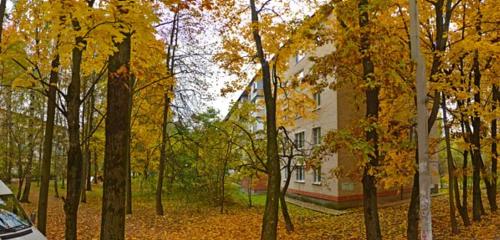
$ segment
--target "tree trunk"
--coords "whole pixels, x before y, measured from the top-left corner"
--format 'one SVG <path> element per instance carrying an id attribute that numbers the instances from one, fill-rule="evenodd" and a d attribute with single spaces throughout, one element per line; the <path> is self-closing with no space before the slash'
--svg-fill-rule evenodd
<path id="1" fill-rule="evenodd" d="M 226 176 L 228 162 L 231 156 L 231 150 L 232 146 L 231 141 L 228 141 L 227 146 L 226 152 L 223 164 L 223 167 L 221 175 L 221 183 L 220 181 L 221 186 L 221 190 L 220 209 L 220 213 L 223 214 L 224 212 L 225 192 L 225 174 Z M 229 137 L 232 138 L 233 133 L 233 131 Z"/>
<path id="2" fill-rule="evenodd" d="M 0 13 L 2 17 L 0 17 L 0 44 L 2 41 L 3 27 L 5 12 L 6 12 L 6 8 L 7 0 L 1 0 L 0 3 Z M 1 53 L 1 48 L 0 51 Z"/>
<path id="3" fill-rule="evenodd" d="M 378 166 L 379 157 L 378 146 L 378 135 L 375 129 L 371 129 L 366 132 L 366 140 L 371 143 L 374 150 L 370 155 L 368 164 L 364 168 L 362 180 L 363 186 L 363 198 L 364 220 L 366 232 L 366 238 L 369 240 L 382 239 L 378 214 L 377 199 L 377 189 L 375 176 L 369 174 L 369 170 L 374 167 Z M 359 17 L 359 24 L 361 29 L 360 38 L 360 47 L 359 51 L 362 53 L 368 53 L 370 50 L 369 32 L 366 30 L 369 25 L 369 13 L 368 15 L 369 4 L 368 0 L 361 0 L 358 5 Z M 377 124 L 379 108 L 379 86 L 372 86 L 374 87 L 369 87 L 365 90 L 366 98 L 366 118 L 368 122 Z M 368 83 L 373 83 L 374 79 L 374 66 L 369 54 L 364 54 L 361 60 L 363 67 L 363 80 Z"/>
<path id="4" fill-rule="evenodd" d="M 160 216 L 164 214 L 162 202 L 163 183 L 164 179 L 165 168 L 167 163 L 167 154 L 166 150 L 168 141 L 168 115 L 171 102 L 171 99 L 168 92 L 165 92 L 163 97 L 164 99 L 163 113 L 162 132 L 162 139 L 160 153 L 160 160 L 158 180 L 157 184 L 156 193 L 156 213 Z M 173 17 L 172 28 L 167 48 L 166 67 L 169 72 L 172 74 L 175 66 L 175 58 L 176 44 L 178 32 L 178 12 L 176 12 Z M 170 86 L 169 90 L 173 92 L 173 86 Z"/>
<path id="5" fill-rule="evenodd" d="M 491 136 L 492 140 L 491 147 L 491 168 L 492 180 L 491 193 L 488 195 L 492 196 L 491 202 L 495 202 L 494 208 L 490 209 L 495 212 L 498 208 L 496 204 L 497 186 L 498 177 L 497 172 L 498 161 L 497 140 L 497 120 L 495 117 L 491 122 Z M 493 101 L 492 106 L 492 112 L 495 112 L 499 99 L 498 87 L 494 84 L 492 88 Z"/>
<path id="6" fill-rule="evenodd" d="M 170 102 L 170 98 L 166 92 L 164 95 L 163 117 L 162 130 L 162 140 L 160 154 L 160 158 L 158 178 L 156 192 L 156 214 L 162 216 L 164 213 L 162 201 L 163 186 L 164 176 L 166 161 L 166 147 L 168 138 L 167 135 L 168 114 Z"/>
<path id="7" fill-rule="evenodd" d="M 454 186 L 454 191 L 455 203 L 461 217 L 463 221 L 465 226 L 469 226 L 470 224 L 470 222 L 467 211 L 467 208 L 462 205 L 460 201 L 460 191 L 458 181 L 458 179 L 455 175 L 454 177 L 454 182 L 453 180 Z"/>
<path id="8" fill-rule="evenodd" d="M 91 152 L 89 148 L 87 153 L 88 159 L 87 163 L 86 178 L 86 190 L 88 191 L 92 191 L 91 173 L 91 164 L 92 162 L 91 155 L 92 157 Z"/>
<path id="9" fill-rule="evenodd" d="M 86 140 L 85 150 L 87 158 L 86 165 L 87 165 L 86 172 L 86 190 L 88 191 L 92 191 L 92 183 L 90 177 L 91 175 L 92 155 L 90 147 L 90 139 L 93 133 L 94 124 L 93 122 L 94 118 L 95 98 L 95 86 L 92 86 L 90 90 L 91 91 L 90 96 L 90 101 L 88 109 L 87 121 L 88 125 L 87 130 L 87 142 Z"/>
<path id="10" fill-rule="evenodd" d="M 249 182 L 247 189 L 248 203 L 249 208 L 252 208 L 252 187 L 253 177 L 251 174 Z"/>
<path id="11" fill-rule="evenodd" d="M 16 197 L 19 201 L 21 198 L 22 188 L 24 184 L 25 177 L 23 168 L 22 159 L 22 147 L 21 143 L 17 143 L 18 153 L 17 159 L 18 183 L 17 195 Z"/>
<path id="12" fill-rule="evenodd" d="M 31 190 L 32 170 L 33 164 L 33 160 L 35 156 L 35 148 L 36 134 L 33 129 L 28 129 L 28 161 L 26 165 L 24 174 L 25 182 L 24 190 L 20 199 L 20 202 L 29 203 L 29 195 Z M 35 126 L 34 119 L 37 117 L 35 111 L 35 103 L 36 99 L 35 98 L 34 91 L 31 91 L 29 96 L 30 100 L 29 111 L 28 115 L 29 117 L 28 126 Z"/>
<path id="13" fill-rule="evenodd" d="M 69 147 L 67 157 L 67 185 L 66 198 L 64 204 L 65 215 L 66 217 L 65 222 L 66 226 L 65 231 L 65 236 L 66 240 L 77 240 L 77 215 L 81 194 L 82 182 L 83 160 L 80 142 L 80 127 L 79 123 L 80 105 L 80 80 L 81 82 L 80 72 L 83 50 L 76 46 L 72 51 L 72 73 L 71 82 L 68 88 L 67 101 L 67 119 L 68 125 Z M 80 37 L 77 37 L 76 41 L 77 45 L 83 44 L 84 40 Z"/>
<path id="14" fill-rule="evenodd" d="M 433 50 L 433 58 L 429 78 L 431 80 L 435 79 L 436 75 L 441 71 L 442 60 L 441 59 L 442 54 L 440 53 L 445 51 L 448 38 L 448 34 L 451 16 L 453 12 L 454 8 L 451 7 L 451 0 L 446 0 L 446 6 L 444 0 L 438 0 L 433 3 L 436 16 L 435 26 L 436 30 L 435 39 L 430 39 L 437 44 Z M 436 121 L 440 103 L 439 98 L 440 93 L 438 91 L 434 91 L 433 103 L 429 117 L 427 121 L 428 134 L 430 131 L 435 121 Z M 414 223 L 408 222 L 408 239 L 416 239 L 418 235 L 416 232 L 410 232 L 418 229 L 419 228 L 409 225 Z M 411 205 L 408 213 L 408 217 L 418 215 L 417 205 Z M 415 183 L 412 192 L 412 201 L 415 190 Z M 414 175 L 420 180 L 419 173 L 418 172 Z M 414 4 L 413 0 L 410 0 L 410 3 Z M 445 8 L 444 15 L 443 14 L 443 8 Z M 421 196 L 416 196 L 414 197 L 418 198 Z M 418 20 L 418 15 L 415 20 Z M 418 28 L 418 24 L 417 26 L 414 28 Z M 419 150 L 417 145 L 417 151 Z"/>
<path id="15" fill-rule="evenodd" d="M 425 69 L 425 61 L 420 51 L 419 28 L 418 12 L 416 0 L 409 0 L 410 6 L 410 21 L 411 55 L 412 60 L 416 63 L 416 67 L 417 115 L 417 138 L 419 170 L 419 190 L 420 204 L 419 208 L 420 214 L 420 224 L 421 228 L 420 232 L 421 239 L 432 239 L 432 229 L 431 206 L 430 186 L 431 182 L 430 176 L 428 150 L 428 135 L 429 131 L 426 101 L 427 91 Z"/>
<path id="16" fill-rule="evenodd" d="M 10 184 L 12 180 L 12 173 L 14 154 L 14 146 L 13 135 L 12 108 L 12 89 L 11 87 L 7 87 L 6 105 L 7 105 L 6 121 L 7 129 L 7 165 L 5 183 Z"/>
<path id="17" fill-rule="evenodd" d="M 81 185 L 82 183 L 81 190 L 81 195 L 80 199 L 81 203 L 87 203 L 86 186 L 87 178 L 88 178 L 87 174 L 88 162 L 89 161 L 88 158 L 87 152 L 84 150 L 83 149 L 82 156 L 82 180 Z"/>
<path id="18" fill-rule="evenodd" d="M 126 213 L 128 214 L 132 214 L 132 186 L 131 165 L 131 146 L 130 148 L 131 137 L 132 121 L 129 121 L 128 132 L 129 139 L 129 143 L 127 146 L 127 197 L 126 202 L 127 200 L 126 207 L 127 205 Z M 132 94 L 130 96 L 128 103 L 128 119 L 132 119 L 133 96 L 133 95 L 135 84 L 135 77 L 131 75 L 131 80 L 130 85 L 132 90 Z"/>
<path id="19" fill-rule="evenodd" d="M 6 129 L 7 131 L 6 137 L 7 143 L 7 151 L 6 158 L 7 158 L 5 171 L 3 180 L 8 184 L 11 183 L 11 169 L 12 169 L 10 149 L 10 140 L 11 118 L 10 109 L 9 109 L 11 105 L 11 92 L 10 87 L 5 87 L 7 88 L 7 92 L 6 105 L 8 106 L 7 113 Z M 3 27 L 4 19 L 6 8 L 7 0 L 1 0 L 0 3 L 0 38 L 0 44 L 2 41 Z M 0 48 L 0 54 L 1 52 L 1 46 Z M 3 80 L 3 75 L 2 78 Z"/>
<path id="20" fill-rule="evenodd" d="M 407 219 L 408 224 L 407 225 L 407 239 L 410 240 L 417 240 L 418 238 L 418 230 L 419 208 L 419 175 L 417 170 L 414 175 L 413 181 L 413 185 L 411 195 Z M 416 159 L 418 159 L 418 151 L 416 155 Z M 418 166 L 418 162 L 417 160 L 417 164 Z"/>
<path id="21" fill-rule="evenodd" d="M 88 131 L 89 125 L 86 117 L 88 113 L 88 100 L 84 99 L 82 103 L 82 111 L 80 123 L 81 123 L 81 143 L 83 147 L 82 152 L 82 177 L 81 196 L 80 201 L 85 204 L 87 201 L 86 191 L 87 173 L 88 164 L 89 158 L 87 150 L 88 146 Z M 84 96 L 87 89 L 87 85 L 88 79 L 85 79 L 83 83 L 82 90 L 83 88 Z"/>
<path id="22" fill-rule="evenodd" d="M 443 92 L 441 102 L 442 100 L 442 109 L 443 123 L 445 135 L 446 149 L 447 158 L 448 172 L 448 181 L 449 185 L 448 190 L 449 203 L 450 213 L 450 222 L 453 235 L 458 233 L 458 226 L 455 213 L 454 194 L 455 186 L 459 186 L 455 184 L 456 177 L 455 174 L 455 169 L 454 162 L 451 149 L 450 130 L 447 120 L 447 116 L 446 97 Z"/>
<path id="23" fill-rule="evenodd" d="M 294 231 L 294 226 L 289 213 L 286 201 L 286 195 L 289 185 L 291 178 L 292 172 L 290 168 L 291 161 L 288 161 L 288 163 L 285 169 L 288 172 L 287 177 L 284 185 L 281 191 L 280 197 L 280 201 L 282 213 L 285 223 L 286 228 L 288 233 L 290 233 Z M 293 152 L 293 147 L 292 150 Z"/>
<path id="24" fill-rule="evenodd" d="M 0 44 L 2 41 L 3 30 L 4 16 L 5 16 L 7 0 L 1 0 L 0 3 L 0 17 L 1 15 L 0 20 Z M 0 51 L 1 53 L 1 48 Z"/>
<path id="25" fill-rule="evenodd" d="M 462 197 L 462 203 L 464 210 L 461 211 L 464 211 L 467 215 L 467 223 L 463 222 L 466 226 L 470 225 L 470 221 L 468 215 L 468 176 L 466 172 L 467 170 L 468 152 L 466 149 L 463 154 L 463 166 L 462 170 L 464 173 L 463 179 L 462 182 L 462 192 L 463 190 Z"/>
<path id="26" fill-rule="evenodd" d="M 98 162 L 97 155 L 97 151 L 94 147 L 93 151 L 94 157 L 94 184 L 97 184 L 98 182 Z"/>
<path id="27" fill-rule="evenodd" d="M 101 239 L 106 240 L 110 239 L 117 240 L 121 240 L 125 239 L 125 216 L 127 169 L 127 146 L 129 143 L 128 129 L 130 124 L 130 120 L 128 116 L 129 100 L 131 95 L 130 80 L 131 33 L 124 33 L 125 39 L 121 42 L 116 44 L 118 51 L 113 54 L 109 59 L 108 72 L 107 111 L 105 131 L 106 133 L 106 142 L 104 168 L 103 198 L 102 207 Z"/>
<path id="28" fill-rule="evenodd" d="M 28 162 L 25 169 L 25 183 L 24 190 L 21 197 L 20 202 L 25 203 L 29 203 L 29 196 L 31 188 L 32 170 L 33 161 L 34 155 L 34 150 L 31 146 L 30 152 L 28 158 Z"/>
<path id="29" fill-rule="evenodd" d="M 59 176 L 58 161 L 59 159 L 56 154 L 53 162 L 54 176 L 54 193 L 56 198 L 58 198 L 60 197 L 59 192 L 58 181 L 59 179 L 58 174 Z"/>
<path id="30" fill-rule="evenodd" d="M 262 226 L 261 239 L 266 240 L 273 240 L 277 238 L 277 231 L 279 204 L 279 199 L 281 190 L 280 181 L 281 183 L 280 162 L 278 152 L 277 132 L 276 123 L 276 98 L 277 88 L 276 83 L 272 87 L 271 79 L 271 75 L 269 63 L 264 52 L 259 27 L 259 13 L 255 4 L 255 0 L 250 0 L 252 31 L 253 38 L 256 45 L 256 50 L 259 61 L 260 61 L 264 93 L 266 114 L 266 129 L 267 147 L 266 152 L 267 160 L 268 178 L 265 209 L 264 213 Z"/>
<path id="31" fill-rule="evenodd" d="M 59 198 L 58 182 L 58 178 L 56 173 L 55 175 L 54 178 L 53 182 L 54 180 L 54 191 L 55 195 L 53 195 L 57 198 Z"/>
<path id="32" fill-rule="evenodd" d="M 472 126 L 473 130 L 471 136 L 471 143 L 474 147 L 472 152 L 473 176 L 473 221 L 480 221 L 482 213 L 481 209 L 482 207 L 480 183 L 480 168 L 481 157 L 480 132 L 480 121 L 479 113 L 476 112 L 474 117 L 472 119 Z M 474 72 L 474 84 L 479 90 L 481 75 L 479 69 L 478 51 L 476 49 L 474 56 L 474 62 L 473 66 Z M 480 93 L 478 90 L 474 95 L 474 102 L 480 105 Z"/>

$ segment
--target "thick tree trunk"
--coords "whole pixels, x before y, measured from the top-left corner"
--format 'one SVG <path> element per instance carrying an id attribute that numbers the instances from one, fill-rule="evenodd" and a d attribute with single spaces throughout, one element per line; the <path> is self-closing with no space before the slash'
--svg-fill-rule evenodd
<path id="1" fill-rule="evenodd" d="M 277 231 L 279 204 L 279 199 L 281 191 L 280 181 L 281 182 L 280 164 L 278 152 L 277 132 L 276 121 L 276 96 L 277 88 L 275 83 L 273 88 L 271 81 L 271 73 L 269 63 L 267 60 L 267 56 L 265 55 L 258 25 L 259 23 L 259 13 L 255 4 L 255 0 L 250 0 L 251 16 L 251 20 L 253 24 L 252 33 L 256 47 L 257 56 L 260 62 L 263 84 L 266 114 L 266 127 L 267 147 L 266 152 L 267 160 L 268 178 L 265 209 L 264 213 L 262 226 L 261 239 L 266 240 L 273 240 L 277 238 Z"/>
<path id="2" fill-rule="evenodd" d="M 446 45 L 448 38 L 448 34 L 451 16 L 453 12 L 453 8 L 451 8 L 451 0 L 447 0 L 445 5 L 445 0 L 438 0 L 433 3 L 436 16 L 435 20 L 436 30 L 435 39 L 430 39 L 437 44 L 436 45 L 433 53 L 433 59 L 430 71 L 429 80 L 431 81 L 435 80 L 436 76 L 441 70 L 442 61 L 440 52 L 444 52 L 446 49 Z M 434 93 L 432 108 L 427 123 L 429 132 L 437 118 L 440 103 L 439 98 L 440 93 L 436 90 Z M 418 230 L 418 227 L 411 226 L 412 222 L 408 222 L 408 239 L 417 239 L 418 234 L 410 231 Z M 419 208 L 418 210 L 415 205 L 411 206 L 408 212 L 408 217 L 418 215 Z M 418 172 L 414 175 L 420 179 L 420 178 Z M 413 188 L 412 193 L 417 191 Z M 418 198 L 421 196 L 414 196 Z M 445 11 L 443 13 L 443 7 Z M 417 146 L 417 151 L 419 150 Z"/>
<path id="3" fill-rule="evenodd" d="M 480 117 L 476 111 L 476 114 L 472 119 L 472 126 L 473 130 L 471 136 L 471 143 L 474 147 L 472 153 L 473 175 L 473 221 L 481 221 L 482 210 L 481 212 L 482 205 L 480 184 L 481 157 L 480 132 L 480 127 L 481 121 Z M 475 87 L 479 88 L 481 76 L 479 67 L 478 53 L 476 49 L 474 56 L 474 62 L 473 66 L 474 70 L 474 83 Z M 481 102 L 479 90 L 474 95 L 474 102 L 478 104 Z"/>
<path id="4" fill-rule="evenodd" d="M 125 216 L 127 169 L 127 146 L 129 143 L 128 129 L 130 124 L 130 120 L 128 116 L 129 100 L 131 95 L 130 78 L 131 34 L 125 32 L 125 39 L 115 46 L 119 49 L 109 58 L 108 73 L 107 99 L 106 134 L 106 142 L 104 168 L 104 176 L 102 214 L 101 233 L 100 238 L 103 240 L 113 239 L 114 240 L 121 240 L 125 239 Z"/>
<path id="5" fill-rule="evenodd" d="M 366 132 L 366 140 L 371 143 L 374 150 L 370 155 L 368 164 L 364 168 L 362 180 L 363 186 L 363 200 L 364 218 L 366 234 L 366 238 L 369 240 L 382 239 L 378 214 L 377 197 L 377 189 L 375 176 L 369 174 L 369 170 L 374 167 L 378 166 L 379 157 L 378 146 L 378 135 L 375 128 Z M 368 0 L 361 0 L 358 5 L 359 17 L 359 22 L 361 30 L 360 37 L 360 52 L 365 53 L 361 60 L 363 67 L 363 80 L 369 83 L 373 83 L 374 79 L 374 66 L 369 54 L 370 48 L 369 32 L 366 30 L 370 23 L 368 14 L 369 4 Z M 369 87 L 365 90 L 366 100 L 366 120 L 371 123 L 376 123 L 378 119 L 379 105 L 379 86 L 372 86 L 374 87 Z"/>
<path id="6" fill-rule="evenodd" d="M 421 239 L 432 239 L 432 226 L 430 189 L 431 181 L 429 165 L 428 146 L 428 116 L 426 103 L 427 91 L 427 86 L 425 70 L 426 70 L 425 61 L 420 51 L 419 34 L 420 29 L 419 25 L 418 10 L 416 0 L 410 0 L 410 16 L 411 58 L 416 64 L 416 72 L 417 124 L 417 140 L 419 163 L 419 172 L 420 220 L 420 224 L 421 228 L 420 233 Z"/>
<path id="7" fill-rule="evenodd" d="M 66 215 L 65 224 L 65 236 L 66 240 L 77 240 L 77 214 L 81 195 L 83 163 L 82 162 L 82 152 L 80 142 L 80 126 L 79 122 L 80 106 L 80 83 L 81 79 L 80 75 L 80 71 L 82 59 L 82 49 L 75 47 L 72 51 L 72 73 L 71 82 L 68 88 L 67 101 L 67 119 L 68 125 L 69 147 L 67 157 L 67 185 L 66 198 L 64 203 L 65 217 Z M 75 40 L 79 44 L 83 43 L 83 39 L 79 37 Z"/>

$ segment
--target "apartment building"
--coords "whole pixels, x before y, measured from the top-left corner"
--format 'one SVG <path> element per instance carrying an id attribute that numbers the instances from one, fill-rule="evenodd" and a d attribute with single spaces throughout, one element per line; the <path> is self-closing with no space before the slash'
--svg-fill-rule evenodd
<path id="1" fill-rule="evenodd" d="M 295 163 L 295 169 L 292 174 L 287 195 L 294 198 L 339 209 L 360 206 L 363 202 L 362 184 L 359 176 L 353 177 L 348 175 L 336 177 L 331 172 L 335 169 L 340 169 L 344 172 L 358 172 L 358 160 L 348 150 L 340 149 L 337 153 L 333 154 L 322 161 L 320 166 L 311 167 L 299 162 Z M 362 101 L 363 96 L 356 92 L 353 88 L 343 87 L 336 90 L 326 88 L 319 92 L 309 92 L 310 98 L 314 100 L 314 109 L 307 109 L 315 116 L 311 118 L 296 116 L 277 116 L 281 117 L 294 117 L 294 124 L 288 130 L 294 138 L 295 145 L 307 151 L 322 142 L 322 137 L 329 131 L 354 128 L 360 119 L 365 117 L 364 111 L 365 107 Z M 285 73 L 285 79 L 300 78 L 308 73 L 314 63 L 309 60 L 309 56 L 320 56 L 334 52 L 334 45 L 323 45 L 305 54 L 300 53 L 289 59 L 289 67 Z M 254 103 L 263 103 L 262 81 L 254 78 L 248 85 L 238 101 L 250 101 Z M 397 189 L 378 188 L 379 202 L 398 200 L 408 198 L 411 192 L 411 184 Z M 439 180 L 438 161 L 436 153 L 432 158 L 431 163 L 432 180 L 434 187 L 433 191 L 437 191 Z M 261 104 L 261 110 L 256 113 L 259 123 L 255 125 L 254 130 L 260 130 L 264 128 L 264 122 L 265 110 Z M 281 178 L 286 178 L 287 171 L 283 170 Z M 327 81 L 335 81 L 334 78 Z"/>

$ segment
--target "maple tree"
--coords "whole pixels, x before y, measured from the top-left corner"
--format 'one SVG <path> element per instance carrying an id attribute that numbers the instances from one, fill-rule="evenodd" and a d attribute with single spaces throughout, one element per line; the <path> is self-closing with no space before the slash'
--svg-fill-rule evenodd
<path id="1" fill-rule="evenodd" d="M 427 145 L 431 154 L 446 157 L 444 173 L 448 196 L 432 198 L 434 226 L 433 234 L 438 238 L 488 235 L 497 237 L 496 225 L 498 206 L 498 79 L 498 12 L 494 1 L 451 0 L 431 0 L 418 3 L 421 50 L 425 62 L 413 63 L 410 50 L 415 47 L 410 31 L 410 7 L 407 1 L 292 1 L 158 0 L 14 1 L 10 10 L 6 0 L 2 0 L 0 28 L 0 128 L 1 178 L 15 188 L 16 197 L 31 209 L 37 209 L 37 227 L 43 233 L 56 238 L 77 239 L 92 226 L 101 230 L 83 234 L 85 238 L 122 239 L 143 233 L 152 238 L 183 238 L 181 231 L 195 230 L 197 235 L 235 238 L 230 229 L 247 224 L 241 218 L 251 223 L 241 238 L 275 239 L 280 238 L 418 238 L 419 214 L 426 212 L 419 205 L 419 197 L 425 197 L 431 189 L 421 189 L 418 183 L 426 177 L 418 172 Z M 351 169 L 331 169 L 326 178 L 348 177 L 363 184 L 364 207 L 362 213 L 328 218 L 290 208 L 286 198 L 292 176 L 299 166 L 314 170 L 338 151 L 347 152 L 357 161 Z M 314 94 L 328 90 L 349 94 L 356 118 L 348 127 L 330 131 L 311 149 L 299 147 L 290 135 L 299 120 L 316 119 Z M 248 80 L 263 83 L 263 99 L 253 103 L 234 103 L 226 119 L 204 102 L 212 95 L 211 81 L 223 78 L 236 80 L 226 82 L 222 91 L 225 95 L 240 90 L 249 91 Z M 377 195 L 379 191 L 410 188 L 412 192 L 409 204 L 396 207 L 396 211 L 379 209 Z M 426 65 L 428 119 L 416 121 L 418 103 L 423 103 L 422 96 L 416 96 L 415 70 Z M 289 74 L 290 58 L 305 52 L 313 66 L 302 74 Z M 252 194 L 252 180 L 267 176 L 266 204 L 261 207 Z M 210 230 L 192 224 L 193 218 L 207 224 L 205 217 L 221 222 L 230 231 Z M 240 208 L 238 187 L 249 180 L 247 196 L 250 209 Z M 177 228 L 168 233 L 157 233 L 149 228 L 159 228 L 158 223 L 171 224 Z M 363 216 L 365 225 L 352 231 L 338 221 L 357 222 Z M 178 209 L 175 202 L 184 201 L 199 209 L 198 215 L 187 208 Z M 320 56 L 308 54 L 325 45 L 334 49 Z M 310 229 L 318 229 L 302 219 L 318 220 L 322 229 L 315 235 Z M 50 196 L 50 180 L 54 183 L 54 196 L 65 196 L 59 200 Z M 430 135 L 429 144 L 417 144 L 426 135 Z M 419 226 L 426 234 L 430 233 L 428 216 L 426 226 Z M 327 230 L 332 225 L 341 232 L 337 234 Z M 57 218 L 63 227 L 56 228 L 52 223 Z M 417 137 L 417 125 L 426 126 Z M 176 217 L 182 220 L 177 224 L 169 220 Z M 233 76 L 215 75 L 223 71 Z M 391 213 L 397 220 L 387 220 Z M 214 205 L 219 215 L 212 214 Z M 140 224 L 131 228 L 130 222 Z"/>

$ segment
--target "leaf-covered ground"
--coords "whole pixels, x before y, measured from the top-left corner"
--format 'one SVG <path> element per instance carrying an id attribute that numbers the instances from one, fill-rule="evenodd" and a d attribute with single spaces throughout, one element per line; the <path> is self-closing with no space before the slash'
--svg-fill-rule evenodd
<path id="1" fill-rule="evenodd" d="M 262 207 L 247 208 L 241 204 L 232 204 L 225 214 L 220 214 L 219 209 L 171 200 L 165 202 L 165 216 L 160 217 L 155 215 L 154 201 L 149 197 L 138 197 L 134 203 L 134 214 L 127 216 L 126 224 L 126 233 L 127 239 L 259 239 Z M 362 210 L 358 209 L 351 213 L 339 216 L 332 216 L 291 206 L 291 213 L 296 229 L 294 233 L 287 234 L 280 221 L 279 235 L 280 239 L 363 239 L 364 230 Z M 434 239 L 500 239 L 500 213 L 487 215 L 481 223 L 477 223 L 467 229 L 460 225 L 460 236 L 450 236 L 449 217 L 446 196 L 442 195 L 433 199 L 433 223 Z M 78 223 L 79 239 L 99 239 L 101 203 L 100 205 L 100 188 L 88 194 L 88 203 L 81 204 Z M 384 239 L 405 239 L 407 203 L 401 205 L 383 208 L 380 211 L 381 222 Z M 64 217 L 62 200 L 51 196 L 49 202 L 48 223 L 48 239 L 64 239 Z M 25 204 L 26 212 L 33 212 L 36 208 L 37 190 L 36 186 L 31 197 L 32 203 Z"/>

